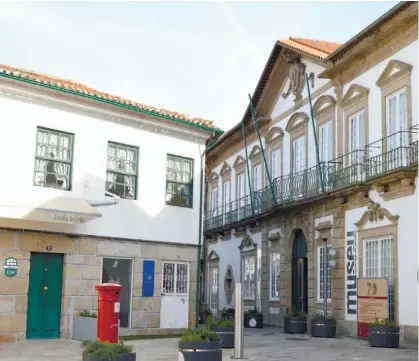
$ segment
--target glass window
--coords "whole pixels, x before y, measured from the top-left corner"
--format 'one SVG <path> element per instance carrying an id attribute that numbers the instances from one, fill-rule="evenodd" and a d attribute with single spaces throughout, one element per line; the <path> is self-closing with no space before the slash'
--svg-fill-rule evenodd
<path id="1" fill-rule="evenodd" d="M 317 259 L 318 264 L 317 267 L 317 298 L 319 302 L 324 302 L 325 285 L 324 264 L 324 245 L 318 246 Z M 327 297 L 328 303 L 331 299 L 331 268 L 329 264 L 331 258 L 330 253 L 331 246 L 327 246 Z"/>
<path id="2" fill-rule="evenodd" d="M 111 193 L 117 195 L 122 198 L 132 199 L 136 199 L 137 183 L 138 149 L 137 147 L 119 144 L 112 142 L 108 142 L 107 167 L 107 171 L 106 190 Z"/>
<path id="3" fill-rule="evenodd" d="M 387 135 L 389 136 L 388 143 L 388 150 L 391 150 L 401 146 L 408 146 L 408 133 L 406 132 L 408 128 L 407 99 L 407 92 L 406 88 L 404 88 L 388 96 L 386 99 Z"/>
<path id="4" fill-rule="evenodd" d="M 167 157 L 166 176 L 166 204 L 171 205 L 192 208 L 193 204 L 193 159 L 181 157 L 169 154 Z"/>
<path id="5" fill-rule="evenodd" d="M 305 136 L 303 136 L 293 141 L 293 172 L 296 173 L 305 170 L 306 166 L 306 152 L 305 147 L 306 145 L 305 140 Z"/>
<path id="6" fill-rule="evenodd" d="M 253 167 L 253 183 L 254 181 L 253 187 L 255 192 L 261 190 L 262 188 L 262 164 L 260 163 Z"/>
<path id="7" fill-rule="evenodd" d="M 272 164 L 271 165 L 271 172 L 272 172 L 271 176 L 272 180 L 276 179 L 276 178 L 280 177 L 281 173 L 281 162 L 280 164 L 281 156 L 281 148 L 280 148 L 273 150 L 271 154 L 271 160 Z"/>
<path id="8" fill-rule="evenodd" d="M 245 204 L 245 198 L 244 200 L 245 194 L 245 177 L 244 173 L 241 173 L 237 175 L 237 195 L 239 202 L 239 207 L 243 207 Z"/>
<path id="9" fill-rule="evenodd" d="M 218 277 L 219 279 L 218 272 L 218 267 L 210 267 L 210 273 L 209 271 L 210 277 L 210 308 L 215 314 L 218 310 Z"/>
<path id="10" fill-rule="evenodd" d="M 273 300 L 279 300 L 280 298 L 280 253 L 273 253 L 271 254 L 270 255 L 270 299 Z"/>
<path id="11" fill-rule="evenodd" d="M 228 180 L 224 182 L 223 187 L 223 194 L 224 212 L 226 213 L 230 212 L 230 203 L 231 201 L 230 196 L 231 184 L 230 180 Z"/>
<path id="12" fill-rule="evenodd" d="M 73 143 L 74 135 L 69 133 L 38 127 L 37 130 L 36 147 L 34 177 L 34 185 L 69 190 L 71 189 L 71 179 L 73 152 Z"/>
<path id="13" fill-rule="evenodd" d="M 363 162 L 365 146 L 365 108 L 363 110 L 353 115 L 349 119 L 349 144 L 350 160 L 351 164 L 359 164 Z"/>
<path id="14" fill-rule="evenodd" d="M 243 295 L 243 299 L 251 300 L 255 300 L 255 289 L 256 285 L 255 280 L 255 276 L 256 272 L 255 267 L 255 256 L 246 257 L 242 258 L 242 271 Z"/>
<path id="15" fill-rule="evenodd" d="M 328 162 L 332 160 L 333 156 L 333 142 L 332 121 L 330 120 L 323 124 L 319 127 L 320 159 L 323 162 Z"/>

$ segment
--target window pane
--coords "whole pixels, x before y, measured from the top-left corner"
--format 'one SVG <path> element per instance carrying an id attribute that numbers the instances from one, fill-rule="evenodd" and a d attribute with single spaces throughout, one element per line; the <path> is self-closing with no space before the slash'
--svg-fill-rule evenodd
<path id="1" fill-rule="evenodd" d="M 193 182 L 193 160 L 187 159 L 171 155 L 167 155 L 166 184 L 167 182 L 166 191 L 166 204 L 187 207 L 192 207 L 192 194 L 193 190 L 192 186 Z"/>

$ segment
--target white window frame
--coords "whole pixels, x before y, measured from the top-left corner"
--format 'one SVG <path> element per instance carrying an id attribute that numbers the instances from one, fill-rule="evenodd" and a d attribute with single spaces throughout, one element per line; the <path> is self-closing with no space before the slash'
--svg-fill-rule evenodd
<path id="1" fill-rule="evenodd" d="M 363 159 L 359 159 L 359 156 L 363 157 L 364 155 L 366 144 L 366 131 L 365 127 L 366 123 L 366 110 L 364 107 L 363 109 L 349 116 L 348 119 L 349 124 L 348 125 L 348 150 L 350 154 L 350 164 L 358 163 L 358 164 L 363 162 Z M 353 141 L 354 137 L 352 123 L 355 123 L 355 129 L 357 129 L 356 138 L 356 146 L 354 146 Z M 360 135 L 362 131 L 362 137 Z M 351 153 L 355 151 L 357 153 Z M 362 125 L 361 123 L 362 118 Z"/>
<path id="2" fill-rule="evenodd" d="M 237 175 L 237 200 L 240 202 L 239 207 L 241 207 L 245 206 L 245 202 L 244 198 L 246 194 L 245 186 L 246 188 L 245 181 L 245 176 L 244 172 L 242 172 Z"/>
<path id="3" fill-rule="evenodd" d="M 161 294 L 165 296 L 188 296 L 189 294 L 189 290 L 190 274 L 191 270 L 190 269 L 190 263 L 186 262 L 168 261 L 164 261 L 162 262 L 161 271 L 162 276 L 161 279 Z M 164 265 L 166 264 L 174 264 L 173 285 L 173 292 L 168 292 L 168 291 L 164 289 Z M 177 292 L 177 283 L 178 285 L 177 273 L 179 264 L 187 267 L 187 276 L 186 289 L 186 293 L 181 292 Z"/>
<path id="4" fill-rule="evenodd" d="M 252 255 L 250 256 L 242 256 L 242 275 L 243 295 L 243 300 L 256 300 L 256 255 Z M 247 274 L 246 271 L 246 262 L 252 260 L 253 262 L 253 277 L 249 276 L 249 280 L 245 280 Z M 252 284 L 254 285 L 253 290 L 253 294 L 252 291 Z M 251 273 L 248 274 L 251 275 Z"/>
<path id="5" fill-rule="evenodd" d="M 211 212 L 213 217 L 219 216 L 218 215 L 218 187 L 213 187 L 211 190 Z"/>
<path id="6" fill-rule="evenodd" d="M 277 280 L 273 278 L 273 275 L 274 267 L 278 272 L 280 276 L 280 262 L 281 264 L 280 256 L 280 252 L 275 252 L 270 254 L 269 271 L 269 300 L 272 301 L 279 301 L 280 299 L 280 280 L 281 279 Z M 278 296 L 273 296 L 273 294 L 276 294 L 277 292 Z M 277 257 L 275 256 L 279 257 L 277 259 L 273 259 Z"/>
<path id="7" fill-rule="evenodd" d="M 263 188 L 262 181 L 262 163 L 259 163 L 253 166 L 253 189 L 255 193 Z"/>
<path id="8" fill-rule="evenodd" d="M 391 135 L 401 131 L 408 131 L 408 98 L 407 87 L 404 87 L 386 96 L 386 132 L 387 136 L 391 136 Z M 394 123 L 397 127 L 396 131 L 390 130 L 390 99 L 397 98 L 396 105 L 397 103 L 396 112 L 396 119 Z M 404 93 L 406 94 L 406 117 L 404 127 L 403 127 L 400 116 L 400 95 Z M 402 146 L 400 143 L 400 135 L 396 135 L 393 142 L 393 137 L 387 138 L 388 140 L 387 151 Z M 402 142 L 404 143 L 403 146 L 408 146 L 408 140 L 407 133 L 404 133 Z"/>
<path id="9" fill-rule="evenodd" d="M 330 162 L 333 158 L 333 125 L 332 118 L 319 126 L 319 130 L 320 158 L 320 162 Z"/>
<path id="10" fill-rule="evenodd" d="M 231 182 L 230 180 L 226 180 L 223 184 L 223 203 L 224 213 L 226 213 L 230 212 L 231 200 Z"/>
<path id="11" fill-rule="evenodd" d="M 209 305 L 212 312 L 217 312 L 218 310 L 219 294 L 219 269 L 218 264 L 213 266 L 210 262 L 209 267 L 209 293 L 208 291 L 209 297 Z M 215 271 L 216 275 L 216 289 L 214 292 L 214 276 L 213 272 Z M 213 302 L 215 299 L 215 307 L 212 306 L 214 306 Z"/>
<path id="12" fill-rule="evenodd" d="M 321 255 L 322 251 L 323 253 L 324 245 L 318 245 L 317 248 L 317 302 L 323 304 L 324 300 L 321 296 L 320 287 L 321 283 L 321 279 L 324 278 L 324 274 L 320 274 L 324 272 L 324 271 L 321 266 L 322 264 Z M 332 293 L 331 285 L 332 287 L 332 283 L 331 274 L 330 277 L 330 282 L 328 282 L 328 292 Z M 329 260 L 330 262 L 330 255 L 331 245 L 327 245 L 327 252 L 329 256 Z M 328 261 L 328 269 L 331 273 L 331 268 L 329 263 Z M 331 304 L 331 298 L 328 298 L 327 302 Z"/>
<path id="13" fill-rule="evenodd" d="M 366 278 L 392 278 L 394 270 L 393 269 L 393 244 L 394 240 L 392 235 L 385 235 L 387 236 L 382 236 L 374 238 L 366 239 L 363 240 L 363 258 L 362 256 L 363 263 L 362 268 L 363 266 L 363 276 Z M 377 251 L 377 265 L 376 267 L 377 271 L 377 275 L 367 276 L 367 243 L 377 242 L 378 246 Z M 384 275 L 381 273 L 382 269 L 382 241 L 390 239 L 390 254 L 391 258 L 390 271 L 390 275 Z"/>
<path id="14" fill-rule="evenodd" d="M 293 158 L 292 171 L 294 174 L 305 170 L 307 166 L 306 151 L 305 146 L 306 148 L 306 135 L 297 138 L 293 140 Z M 301 166 L 297 167 L 297 166 L 301 160 Z M 297 148 L 301 148 L 297 150 Z"/>
<path id="15" fill-rule="evenodd" d="M 271 172 L 272 180 L 273 180 L 281 176 L 281 151 L 282 151 L 281 147 L 274 149 L 271 153 Z"/>

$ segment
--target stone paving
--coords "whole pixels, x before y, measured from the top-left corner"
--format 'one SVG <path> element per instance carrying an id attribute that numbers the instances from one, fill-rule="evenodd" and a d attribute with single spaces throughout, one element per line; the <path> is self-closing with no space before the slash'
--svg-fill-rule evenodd
<path id="1" fill-rule="evenodd" d="M 417 348 L 382 349 L 369 347 L 366 341 L 347 338 L 327 339 L 317 339 L 307 336 L 287 335 L 274 329 L 265 329 L 261 330 L 245 330 L 245 356 L 250 361 L 279 361 L 283 360 L 302 361 L 396 361 L 418 360 L 418 352 Z M 56 340 L 26 341 L 14 344 L 0 344 L 0 361 L 81 361 L 80 343 L 76 340 Z M 137 361 L 178 361 L 177 348 L 177 339 L 154 339 L 152 340 L 130 341 L 135 347 L 137 351 Z M 230 360 L 230 356 L 234 354 L 233 350 L 224 350 L 223 361 Z"/>

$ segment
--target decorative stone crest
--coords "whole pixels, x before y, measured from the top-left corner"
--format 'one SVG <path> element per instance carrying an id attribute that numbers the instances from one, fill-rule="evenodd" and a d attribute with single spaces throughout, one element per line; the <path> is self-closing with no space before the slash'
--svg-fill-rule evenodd
<path id="1" fill-rule="evenodd" d="M 363 215 L 359 221 L 355 223 L 358 229 L 362 229 L 368 221 L 371 222 L 376 222 L 384 220 L 385 217 L 393 224 L 397 223 L 399 216 L 393 216 L 386 208 L 382 208 L 380 204 L 370 200 L 367 211 Z"/>
<path id="2" fill-rule="evenodd" d="M 323 221 L 325 222 L 320 222 L 315 229 L 318 233 L 319 234 L 317 238 L 317 239 L 321 240 L 328 239 L 331 237 L 331 231 L 333 227 L 331 222 L 329 221 Z"/>
<path id="3" fill-rule="evenodd" d="M 292 58 L 290 55 L 286 55 L 287 61 L 291 64 L 289 72 L 289 77 L 290 83 L 287 92 L 282 94 L 283 98 L 287 98 L 292 91 L 296 99 L 301 98 L 302 91 L 304 90 L 305 83 L 305 79 L 306 65 L 301 62 L 301 57 L 296 57 Z"/>
<path id="4" fill-rule="evenodd" d="M 243 237 L 242 241 L 239 247 L 238 247 L 241 251 L 245 248 L 254 248 L 256 245 L 253 240 L 249 235 L 245 235 L 247 236 Z"/>
<path id="5" fill-rule="evenodd" d="M 235 285 L 232 267 L 233 266 L 229 265 L 227 267 L 226 274 L 224 280 L 224 287 L 226 299 L 227 304 L 230 305 L 232 301 L 234 290 L 234 283 Z"/>

